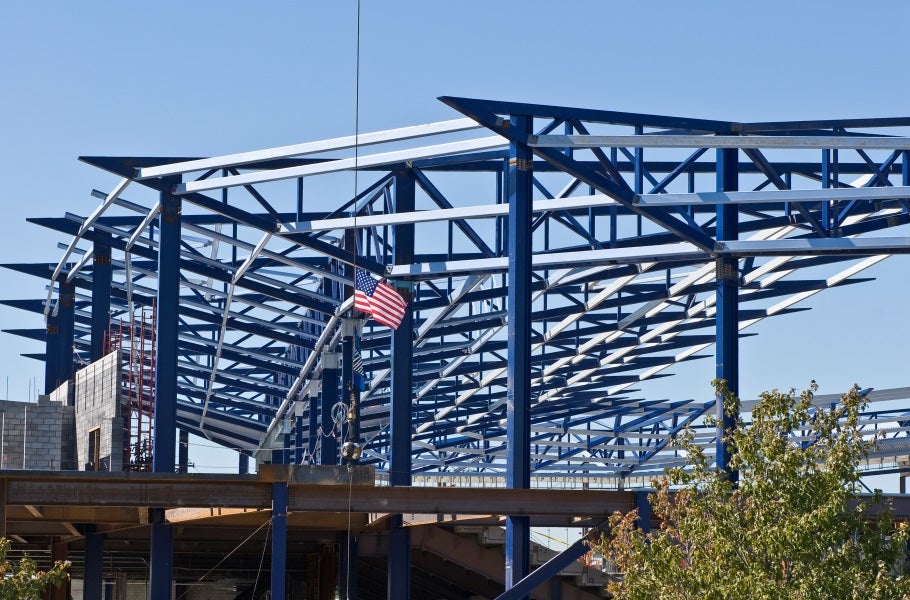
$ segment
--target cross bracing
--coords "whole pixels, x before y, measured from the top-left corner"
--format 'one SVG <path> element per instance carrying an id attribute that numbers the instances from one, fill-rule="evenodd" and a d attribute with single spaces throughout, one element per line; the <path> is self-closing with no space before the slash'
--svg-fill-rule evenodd
<path id="1" fill-rule="evenodd" d="M 93 332 L 92 293 L 96 286 L 95 246 L 111 248 L 110 319 L 128 323 L 135 311 L 152 306 L 159 291 L 163 199 L 178 198 L 182 204 L 176 261 L 180 294 L 176 312 L 176 425 L 262 459 L 296 443 L 290 432 L 305 427 L 303 460 L 318 460 L 323 440 L 340 440 L 352 430 L 345 409 L 325 420 L 326 372 L 346 371 L 336 363 L 351 332 L 358 329 L 367 386 L 359 394 L 356 433 L 364 451 L 361 461 L 389 471 L 395 356 L 391 331 L 349 311 L 353 267 L 387 278 L 409 295 L 414 324 L 410 344 L 410 470 L 421 475 L 501 475 L 507 471 L 508 450 L 510 213 L 510 147 L 524 147 L 533 157 L 518 167 L 531 173 L 529 321 L 530 429 L 528 460 L 536 477 L 624 477 L 654 474 L 681 461 L 669 443 L 681 427 L 695 427 L 706 446 L 716 441 L 702 420 L 715 407 L 714 397 L 649 399 L 646 381 L 671 375 L 677 364 L 712 355 L 718 324 L 717 275 L 721 257 L 731 269 L 737 292 L 736 337 L 760 333 L 762 320 L 804 311 L 801 302 L 825 290 L 864 281 L 863 272 L 893 254 L 908 252 L 908 118 L 750 124 L 444 97 L 466 119 L 217 157 L 83 157 L 85 162 L 118 177 L 107 191 L 92 191 L 101 205 L 87 216 L 71 214 L 30 219 L 68 238 L 58 263 L 6 265 L 49 281 L 47 298 L 6 303 L 54 320 L 63 286 L 75 287 L 73 345 L 77 361 L 89 355 Z M 736 189 L 719 189 L 720 152 L 732 152 Z M 411 259 L 401 261 L 395 232 L 413 227 Z M 896 437 L 902 433 L 903 411 L 881 413 Z M 736 236 L 724 234 L 720 215 L 735 211 Z M 529 116 L 532 135 L 512 125 L 510 118 Z M 18 335 L 45 341 L 45 330 L 15 330 Z M 413 208 L 403 208 L 401 192 L 413 188 Z M 331 377 L 339 403 L 350 404 Z"/>

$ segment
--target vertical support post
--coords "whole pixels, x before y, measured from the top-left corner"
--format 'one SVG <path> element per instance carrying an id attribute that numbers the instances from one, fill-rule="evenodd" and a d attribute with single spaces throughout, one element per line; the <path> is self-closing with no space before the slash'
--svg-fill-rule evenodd
<path id="1" fill-rule="evenodd" d="M 645 533 L 651 532 L 651 506 L 648 497 L 650 492 L 646 490 L 638 490 L 635 492 L 636 498 L 636 507 L 638 510 L 638 528 Z"/>
<path id="2" fill-rule="evenodd" d="M 411 401 L 412 395 L 413 332 L 414 324 L 412 310 L 408 308 L 397 330 L 392 332 L 391 352 L 390 448 L 389 483 L 393 486 L 411 486 L 411 447 L 412 425 Z M 404 527 L 402 515 L 391 515 L 389 523 L 389 558 L 387 598 L 410 599 L 410 552 L 409 529 Z M 414 225 L 393 226 L 394 264 L 412 264 L 414 257 Z M 408 172 L 395 173 L 395 212 L 409 212 L 415 209 L 415 180 Z M 413 290 L 409 282 L 396 282 L 396 288 L 409 305 L 413 305 Z"/>
<path id="3" fill-rule="evenodd" d="M 179 260 L 180 252 L 182 199 L 169 191 L 180 179 L 168 178 L 165 182 L 165 190 L 160 195 L 160 236 L 158 262 L 158 280 L 156 330 L 156 356 L 154 414 L 153 471 L 157 473 L 173 473 L 175 465 L 176 424 L 178 306 L 179 302 Z"/>
<path id="4" fill-rule="evenodd" d="M 238 453 L 238 474 L 249 474 L 249 455 L 242 453 Z"/>
<path id="5" fill-rule="evenodd" d="M 716 259 L 716 378 L 724 380 L 731 393 L 738 394 L 738 281 L 738 260 L 733 257 L 723 256 Z M 716 467 L 727 472 L 732 481 L 737 481 L 737 474 L 729 469 L 729 455 L 725 437 L 735 424 L 734 416 L 726 414 L 725 398 L 718 393 L 716 400 L 716 414 L 718 421 L 716 436 Z M 718 191 L 738 191 L 738 149 L 718 149 L 716 163 L 716 182 Z M 738 210 L 735 205 L 718 205 L 716 212 L 716 237 L 718 241 L 738 239 Z"/>
<path id="6" fill-rule="evenodd" d="M 532 154 L 527 145 L 511 142 L 509 155 L 508 290 L 507 304 L 509 317 L 508 325 L 507 452 L 507 487 L 514 489 L 530 488 L 530 394 L 531 317 L 532 189 Z M 530 522 L 527 516 L 507 516 L 506 528 L 505 589 L 509 589 L 529 574 Z M 532 119 L 527 116 L 512 116 L 511 129 L 527 135 L 532 134 Z"/>
<path id="7" fill-rule="evenodd" d="M 58 346 L 59 352 L 57 366 L 58 370 L 56 386 L 58 386 L 72 378 L 74 370 L 73 362 L 74 346 L 75 288 L 74 284 L 61 282 L 59 286 L 58 333 L 59 331 Z M 74 399 L 74 395 L 70 394 L 70 398 Z M 72 400 L 67 403 L 72 406 Z"/>
<path id="8" fill-rule="evenodd" d="M 304 455 L 303 448 L 303 431 L 304 427 L 303 410 L 303 406 L 302 401 L 298 399 L 295 405 L 295 418 L 294 429 L 295 433 L 294 450 L 293 464 L 302 464 Z"/>
<path id="9" fill-rule="evenodd" d="M 59 335 L 58 318 L 50 311 L 47 316 L 46 327 L 45 370 L 44 393 L 49 394 L 55 390 L 57 386 L 58 363 L 60 351 L 59 348 Z"/>
<path id="10" fill-rule="evenodd" d="M 3 538 L 7 537 L 7 480 L 4 478 L 0 480 L 0 538 Z M 2 454 L 2 450 L 0 450 L 0 454 Z"/>
<path id="11" fill-rule="evenodd" d="M 95 231 L 96 237 L 93 246 L 93 259 L 91 305 L 91 352 L 90 357 L 93 362 L 101 358 L 104 353 L 104 337 L 109 328 L 110 320 L 111 290 L 112 275 L 111 258 L 110 233 L 101 231 Z"/>
<path id="12" fill-rule="evenodd" d="M 181 473 L 188 473 L 189 457 L 188 453 L 189 441 L 189 434 L 187 430 L 181 429 L 179 431 L 178 454 L 178 471 Z"/>
<path id="13" fill-rule="evenodd" d="M 51 544 L 51 562 L 64 561 L 68 560 L 68 543 L 57 538 L 53 538 Z M 51 600 L 67 600 L 69 596 L 70 586 L 70 582 L 68 578 L 58 587 L 51 587 L 47 597 Z"/>
<path id="14" fill-rule="evenodd" d="M 333 419 L 332 408 L 339 400 L 339 353 L 325 351 L 322 357 L 323 370 L 322 375 L 321 398 L 321 437 L 320 465 L 338 465 L 338 443 L 334 433 L 335 425 Z"/>
<path id="15" fill-rule="evenodd" d="M 158 473 L 173 473 L 175 468 L 177 367 L 177 349 L 179 289 L 179 266 L 182 199 L 169 193 L 171 188 L 179 182 L 179 178 L 167 178 L 160 199 L 158 272 L 157 313 L 155 317 L 156 361 L 155 365 L 154 416 L 154 434 L 152 450 L 152 471 Z M 171 590 L 173 563 L 173 528 L 166 522 L 163 508 L 152 508 L 150 512 L 151 537 L 150 598 L 157 600 L 171 597 Z"/>
<path id="16" fill-rule="evenodd" d="M 307 411 L 308 411 L 308 437 L 307 441 L 308 457 L 311 463 L 315 463 L 315 454 L 317 446 L 319 425 L 319 411 L 318 400 L 319 396 L 310 392 Z"/>
<path id="17" fill-rule="evenodd" d="M 341 401 L 348 409 L 345 414 L 349 417 L 353 416 L 352 410 L 355 403 L 352 399 L 353 391 L 353 355 L 354 335 L 353 318 L 344 318 L 342 324 L 343 336 L 341 342 Z M 357 442 L 351 429 L 353 419 L 349 418 L 347 422 L 341 429 L 341 439 L 342 443 L 349 441 Z"/>
<path id="18" fill-rule="evenodd" d="M 288 493 L 288 483 L 284 481 L 273 482 L 272 497 L 272 541 L 271 564 L 271 598 L 282 599 L 286 597 L 285 589 L 286 575 L 286 528 Z"/>
<path id="19" fill-rule="evenodd" d="M 149 510 L 151 535 L 150 580 L 149 598 L 153 600 L 168 600 L 172 597 L 173 543 L 173 526 L 165 521 L 165 510 L 161 508 L 153 508 Z"/>
<path id="20" fill-rule="evenodd" d="M 83 599 L 88 600 L 102 600 L 103 588 L 103 556 L 104 534 L 97 532 L 95 524 L 86 525 L 85 533 L 84 576 Z"/>

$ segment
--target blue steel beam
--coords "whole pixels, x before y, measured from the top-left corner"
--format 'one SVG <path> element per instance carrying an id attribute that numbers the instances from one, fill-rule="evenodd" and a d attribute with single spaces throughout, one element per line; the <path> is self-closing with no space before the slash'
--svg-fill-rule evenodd
<path id="1" fill-rule="evenodd" d="M 413 349 L 414 321 L 412 309 L 408 308 L 398 328 L 391 333 L 390 382 L 389 484 L 395 486 L 411 486 L 412 393 Z M 387 598 L 410 599 L 410 554 L 409 529 L 403 526 L 402 515 L 392 515 L 389 524 L 389 552 Z M 415 241 L 413 224 L 395 226 L 393 230 L 395 264 L 409 264 L 413 261 Z M 415 180 L 410 172 L 402 172 L 395 175 L 395 212 L 413 212 L 415 205 Z M 412 299 L 412 289 L 408 282 L 396 282 L 397 290 L 409 304 Z"/>
<path id="2" fill-rule="evenodd" d="M 284 481 L 273 482 L 272 489 L 272 519 L 271 570 L 270 576 L 271 582 L 271 597 L 278 599 L 286 598 L 285 589 L 286 571 L 287 523 L 288 484 Z"/>
<path id="3" fill-rule="evenodd" d="M 180 286 L 179 253 L 181 234 L 181 220 L 182 204 L 181 199 L 167 192 L 161 192 L 160 197 L 161 210 L 159 225 L 160 230 L 156 331 L 156 356 L 153 458 L 153 471 L 159 473 L 174 472 L 175 466 L 177 378 L 177 351 L 179 343 L 177 330 Z M 170 186 L 177 181 L 169 181 Z"/>
<path id="4" fill-rule="evenodd" d="M 530 471 L 531 317 L 532 197 L 533 189 L 532 154 L 525 144 L 514 141 L 510 145 L 510 155 L 508 168 L 509 192 L 508 244 L 509 250 L 508 291 L 508 387 L 506 392 L 508 449 L 507 464 L 507 487 L 514 489 L 530 488 Z M 506 522 L 506 537 L 505 588 L 510 589 L 528 574 L 530 569 L 530 523 L 528 517 L 509 515 Z M 519 132 L 519 136 L 531 134 L 532 120 L 529 116 L 512 116 L 508 130 Z"/>
<path id="5" fill-rule="evenodd" d="M 112 271 L 111 262 L 111 247 L 109 241 L 110 234 L 105 233 L 98 236 L 93 245 L 92 292 L 92 323 L 91 346 L 91 361 L 99 360 L 103 356 L 105 336 L 108 331 L 110 320 Z"/>
<path id="6" fill-rule="evenodd" d="M 49 394 L 55 390 L 57 386 L 57 365 L 59 358 L 59 329 L 57 316 L 50 312 L 47 317 L 46 328 L 45 357 L 45 370 L 44 393 Z"/>
<path id="7" fill-rule="evenodd" d="M 738 395 L 739 383 L 739 362 L 738 342 L 739 280 L 738 259 L 728 256 L 719 256 L 716 260 L 717 307 L 716 328 L 716 378 L 724 381 L 730 392 Z M 717 468 L 727 472 L 732 481 L 736 481 L 738 475 L 729 468 L 729 455 L 726 437 L 735 425 L 735 416 L 728 414 L 724 395 L 719 393 L 716 397 L 716 412 L 717 424 L 715 455 Z M 718 149 L 717 154 L 717 191 L 737 191 L 739 178 L 737 170 L 737 149 Z M 738 239 L 738 208 L 733 205 L 718 205 L 717 210 L 717 237 L 719 242 Z"/>
<path id="8" fill-rule="evenodd" d="M 59 287 L 59 292 L 56 310 L 57 314 L 58 334 L 57 346 L 58 352 L 56 382 L 57 386 L 72 379 L 74 371 L 74 361 L 75 294 L 75 286 L 71 283 L 60 282 Z"/>

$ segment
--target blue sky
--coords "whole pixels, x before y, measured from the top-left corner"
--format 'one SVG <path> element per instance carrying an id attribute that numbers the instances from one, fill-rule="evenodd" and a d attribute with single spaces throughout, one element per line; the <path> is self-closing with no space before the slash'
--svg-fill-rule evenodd
<path id="1" fill-rule="evenodd" d="M 449 2 L 362 0 L 360 126 L 367 131 L 458 117 L 435 99 L 444 94 L 736 120 L 907 116 L 910 85 L 903 64 L 910 4 L 903 2 L 529 2 L 481 1 Z M 26 216 L 62 216 L 65 210 L 86 216 L 96 204 L 88 192 L 112 187 L 112 178 L 76 161 L 79 154 L 148 155 L 213 155 L 354 133 L 355 2 L 330 2 L 17 2 L 6 5 L 0 24 L 0 159 L 4 216 L 0 221 L 1 261 L 58 261 L 57 237 L 24 222 Z M 743 342 L 743 396 L 767 387 L 801 386 L 815 377 L 825 392 L 840 391 L 855 381 L 869 387 L 906 386 L 905 346 L 910 330 L 902 310 L 910 297 L 906 259 L 896 257 L 870 271 L 879 281 L 819 295 L 806 304 L 816 310 L 758 326 L 760 337 Z M 25 399 L 31 378 L 43 382 L 42 365 L 16 356 L 23 351 L 41 351 L 40 345 L 5 335 L 0 336 L 0 392 L 7 376 L 11 398 Z M 656 382 L 651 393 L 672 397 L 703 394 L 713 373 L 713 360 L 687 367 L 681 376 Z M 6 299 L 43 297 L 41 281 L 0 271 L 0 286 Z M 41 326 L 13 310 L 0 308 L 0 328 Z"/>

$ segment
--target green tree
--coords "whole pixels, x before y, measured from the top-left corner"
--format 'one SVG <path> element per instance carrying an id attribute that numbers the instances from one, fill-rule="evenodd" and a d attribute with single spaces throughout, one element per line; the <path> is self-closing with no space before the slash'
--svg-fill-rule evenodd
<path id="1" fill-rule="evenodd" d="M 5 538 L 0 538 L 0 600 L 40 600 L 43 596 L 45 589 L 51 585 L 59 587 L 68 577 L 69 561 L 57 561 L 49 571 L 39 571 L 36 562 L 27 556 L 22 557 L 16 564 L 7 558 L 11 547 L 10 541 Z"/>
<path id="2" fill-rule="evenodd" d="M 829 410 L 813 406 L 812 399 L 817 387 L 814 383 L 801 394 L 773 391 L 762 394 L 748 424 L 738 419 L 736 428 L 725 435 L 731 451 L 731 467 L 739 473 L 738 486 L 719 470 L 695 442 L 691 429 L 682 433 L 676 443 L 687 457 L 687 467 L 671 470 L 654 484 L 656 491 L 650 497 L 654 530 L 646 534 L 637 527 L 637 512 L 613 515 L 610 532 L 594 545 L 616 564 L 623 576 L 608 587 L 618 600 L 685 599 L 825 599 L 834 598 L 877 599 L 910 598 L 910 579 L 902 573 L 910 528 L 894 522 L 878 491 L 871 497 L 859 495 L 859 466 L 875 443 L 860 432 L 860 414 L 866 404 L 857 386 L 847 393 L 836 407 Z M 738 402 L 719 381 L 715 383 L 738 416 Z"/>

